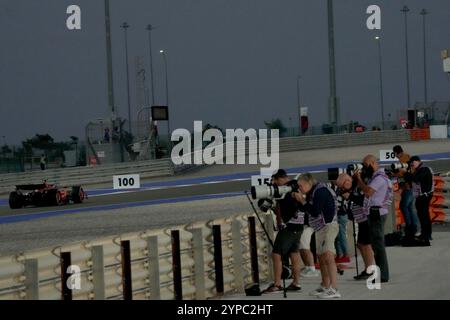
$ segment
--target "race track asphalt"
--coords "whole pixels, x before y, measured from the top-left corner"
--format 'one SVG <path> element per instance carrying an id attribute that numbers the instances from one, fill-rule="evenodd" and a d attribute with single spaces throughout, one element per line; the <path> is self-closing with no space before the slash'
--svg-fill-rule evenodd
<path id="1" fill-rule="evenodd" d="M 99 195 L 105 191 L 87 190 L 94 195 L 83 204 L 58 207 L 36 208 L 26 208 L 12 211 L 4 201 L 0 208 L 0 256 L 38 248 L 45 248 L 80 241 L 132 232 L 229 217 L 234 214 L 248 214 L 252 212 L 243 191 L 250 188 L 250 176 L 256 172 L 241 172 L 218 176 L 194 177 L 183 176 L 176 179 L 153 181 L 140 191 L 135 192 Z M 326 169 L 331 164 L 288 169 L 288 173 L 293 174 L 304 170 L 314 171 L 318 180 L 326 181 Z M 447 155 L 445 160 L 433 160 L 426 162 L 437 172 L 450 172 L 450 162 Z M 439 155 L 433 159 L 445 158 Z"/>

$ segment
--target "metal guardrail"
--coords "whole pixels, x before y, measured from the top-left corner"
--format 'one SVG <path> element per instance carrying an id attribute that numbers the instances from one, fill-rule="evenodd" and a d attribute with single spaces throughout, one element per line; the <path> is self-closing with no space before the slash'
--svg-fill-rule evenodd
<path id="1" fill-rule="evenodd" d="M 189 299 L 204 299 L 218 296 L 222 294 L 243 292 L 245 283 L 252 282 L 252 266 L 255 262 L 250 255 L 249 229 L 247 220 L 255 217 L 244 215 L 239 215 L 230 218 L 191 224 L 172 228 L 119 235 L 115 237 L 77 243 L 51 249 L 25 252 L 12 256 L 0 257 L 0 299 L 44 299 L 49 300 L 73 298 L 78 300 L 93 299 L 172 299 L 176 298 Z M 257 240 L 257 258 L 258 273 L 261 280 L 266 280 L 270 274 L 268 260 L 269 246 L 259 225 L 253 235 Z M 70 290 L 64 284 L 71 275 L 65 272 L 68 258 L 71 265 L 80 266 L 80 290 Z M 124 246 L 127 242 L 129 246 L 129 261 L 124 254 Z M 179 239 L 178 247 L 174 245 L 173 232 L 178 233 Z M 222 282 L 218 287 L 218 271 Z M 178 254 L 178 265 L 173 257 Z M 218 247 L 222 253 L 218 256 Z M 173 270 L 178 270 L 178 277 Z"/>
<path id="2" fill-rule="evenodd" d="M 131 163 L 127 163 L 107 164 L 99 166 L 74 167 L 66 168 L 52 169 L 37 171 L 18 173 L 12 173 L 4 174 L 0 175 L 0 182 L 6 180 L 4 179 L 12 178 L 33 177 L 37 176 L 38 177 L 45 175 L 56 175 L 54 176 L 65 174 L 80 174 L 96 172 L 96 173 L 111 172 L 111 170 L 123 170 L 131 168 L 136 168 L 138 169 L 150 167 L 166 166 L 170 163 L 169 159 L 162 159 L 160 160 L 142 161 Z"/>

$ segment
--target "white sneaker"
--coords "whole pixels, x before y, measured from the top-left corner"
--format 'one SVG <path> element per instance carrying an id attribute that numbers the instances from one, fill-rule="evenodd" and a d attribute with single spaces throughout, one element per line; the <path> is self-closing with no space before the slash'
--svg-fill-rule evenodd
<path id="1" fill-rule="evenodd" d="M 317 289 L 309 293 L 310 296 L 318 296 L 322 294 L 328 290 L 328 288 L 326 288 L 320 285 Z"/>
<path id="2" fill-rule="evenodd" d="M 334 289 L 330 287 L 330 288 L 327 289 L 322 293 L 317 296 L 320 299 L 326 299 L 341 298 L 341 294 L 339 293 L 337 289 Z"/>
<path id="3" fill-rule="evenodd" d="M 308 268 L 304 268 L 300 275 L 302 277 L 310 278 L 311 277 L 318 277 L 320 272 L 314 269 Z"/>

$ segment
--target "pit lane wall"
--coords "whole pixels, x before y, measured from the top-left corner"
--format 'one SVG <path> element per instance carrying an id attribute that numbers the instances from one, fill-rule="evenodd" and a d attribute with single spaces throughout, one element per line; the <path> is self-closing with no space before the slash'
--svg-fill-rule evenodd
<path id="1" fill-rule="evenodd" d="M 273 279 L 273 267 L 271 257 L 271 246 L 257 218 L 253 215 L 242 214 L 225 219 L 209 221 L 163 229 L 118 235 L 114 237 L 81 242 L 57 247 L 20 253 L 10 256 L 0 257 L 0 300 L 123 300 L 135 300 L 206 299 L 228 294 L 243 293 L 246 285 L 253 283 L 267 283 Z M 270 238 L 274 240 L 274 214 L 260 215 Z M 385 226 L 385 234 L 391 233 L 396 229 L 393 209 Z M 354 247 L 352 222 L 347 225 L 347 234 L 348 246 L 351 251 Z M 71 272 L 78 270 L 73 268 L 79 268 L 79 276 Z"/>

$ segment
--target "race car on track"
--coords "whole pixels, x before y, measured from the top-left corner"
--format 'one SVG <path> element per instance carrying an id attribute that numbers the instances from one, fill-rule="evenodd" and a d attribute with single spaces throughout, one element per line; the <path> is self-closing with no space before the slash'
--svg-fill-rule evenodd
<path id="1" fill-rule="evenodd" d="M 71 203 L 81 203 L 87 198 L 86 194 L 81 186 L 63 187 L 59 187 L 55 184 L 48 184 L 45 180 L 43 184 L 38 184 L 17 185 L 16 190 L 10 193 L 9 198 L 9 205 L 11 209 L 17 209 L 28 206 L 59 206 Z"/>

